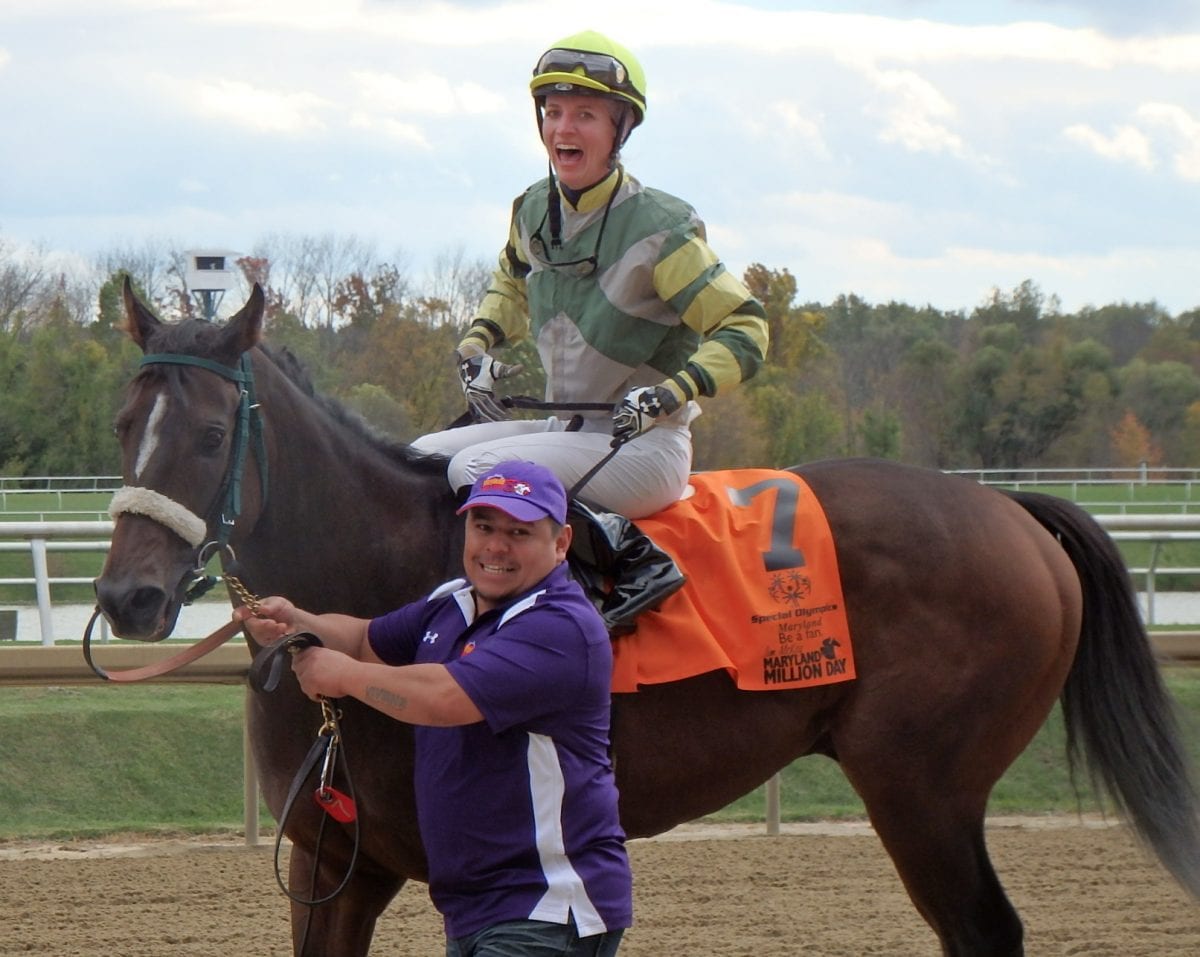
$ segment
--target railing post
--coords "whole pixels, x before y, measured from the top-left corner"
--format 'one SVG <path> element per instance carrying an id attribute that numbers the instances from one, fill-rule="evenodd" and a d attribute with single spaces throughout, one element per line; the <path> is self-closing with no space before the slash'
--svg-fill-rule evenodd
<path id="1" fill-rule="evenodd" d="M 766 832 L 768 836 L 778 836 L 780 832 L 781 804 L 781 775 L 777 773 L 766 782 Z"/>
<path id="2" fill-rule="evenodd" d="M 49 646 L 54 644 L 53 623 L 50 594 L 46 539 L 34 537 L 30 541 L 42 645 Z"/>
<path id="3" fill-rule="evenodd" d="M 244 839 L 245 846 L 257 846 L 259 842 L 259 790 L 257 770 L 253 752 L 249 729 L 249 719 L 252 691 L 247 683 L 243 713 Z"/>
<path id="4" fill-rule="evenodd" d="M 1146 618 L 1147 625 L 1154 625 L 1155 618 L 1156 568 L 1162 542 L 1152 541 L 1151 546 L 1150 559 L 1148 564 L 1146 580 L 1147 611 Z"/>

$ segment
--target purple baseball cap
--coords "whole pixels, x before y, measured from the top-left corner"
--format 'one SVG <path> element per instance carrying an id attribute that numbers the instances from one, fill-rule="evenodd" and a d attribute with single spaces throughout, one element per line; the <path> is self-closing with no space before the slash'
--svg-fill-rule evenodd
<path id="1" fill-rule="evenodd" d="M 512 460 L 499 463 L 476 481 L 466 502 L 457 510 L 458 515 L 472 508 L 482 506 L 495 507 L 518 521 L 533 522 L 548 516 L 561 526 L 566 520 L 566 494 L 560 481 L 552 472 L 542 466 L 528 461 Z"/>

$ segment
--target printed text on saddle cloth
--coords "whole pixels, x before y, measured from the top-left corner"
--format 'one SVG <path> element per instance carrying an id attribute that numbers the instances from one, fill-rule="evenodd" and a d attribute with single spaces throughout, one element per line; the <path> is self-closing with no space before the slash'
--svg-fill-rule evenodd
<path id="1" fill-rule="evenodd" d="M 690 481 L 691 495 L 655 516 L 639 520 L 638 526 L 674 557 L 689 580 L 682 590 L 666 600 L 660 610 L 642 615 L 635 632 L 614 642 L 614 691 L 633 691 L 640 685 L 679 680 L 719 668 L 727 669 L 741 690 L 781 690 L 853 680 L 855 668 L 834 543 L 823 509 L 804 480 L 792 473 L 769 470 L 734 470 L 695 474 Z"/>

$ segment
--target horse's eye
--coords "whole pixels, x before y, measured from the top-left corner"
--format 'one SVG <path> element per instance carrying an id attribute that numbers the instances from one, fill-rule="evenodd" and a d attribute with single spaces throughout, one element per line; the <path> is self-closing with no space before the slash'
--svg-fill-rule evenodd
<path id="1" fill-rule="evenodd" d="M 201 438 L 201 445 L 204 450 L 216 450 L 221 446 L 224 440 L 226 433 L 224 429 L 216 427 L 206 429 Z"/>

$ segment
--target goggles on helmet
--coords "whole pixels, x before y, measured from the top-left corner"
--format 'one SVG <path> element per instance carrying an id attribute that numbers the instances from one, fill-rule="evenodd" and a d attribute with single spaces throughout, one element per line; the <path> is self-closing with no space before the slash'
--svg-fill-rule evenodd
<path id="1" fill-rule="evenodd" d="M 601 84 L 614 91 L 630 93 L 640 98 L 641 94 L 632 84 L 627 68 L 619 59 L 608 54 L 556 48 L 547 51 L 539 60 L 533 72 L 535 77 L 551 73 L 570 74 L 581 68 L 585 77 Z"/>

